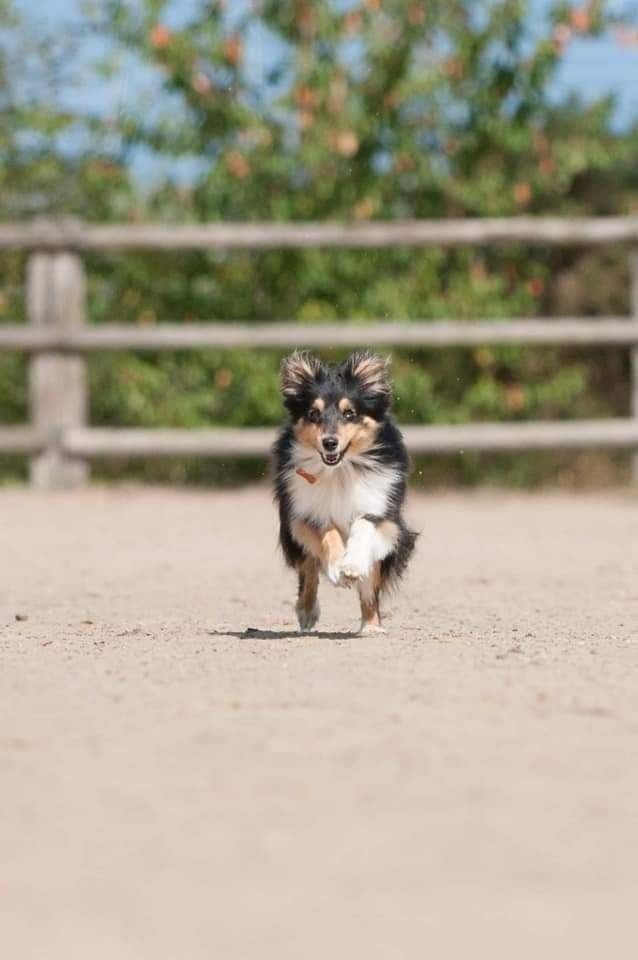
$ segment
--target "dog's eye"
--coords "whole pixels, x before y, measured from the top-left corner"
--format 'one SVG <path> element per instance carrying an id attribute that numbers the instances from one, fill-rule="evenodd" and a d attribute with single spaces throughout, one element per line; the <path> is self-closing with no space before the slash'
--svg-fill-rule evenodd
<path id="1" fill-rule="evenodd" d="M 355 414 L 354 410 L 350 409 L 346 409 L 343 413 L 343 416 L 346 421 L 351 421 L 355 419 Z"/>
<path id="2" fill-rule="evenodd" d="M 311 408 L 308 413 L 307 418 L 310 422 L 314 423 L 318 423 L 321 419 L 321 415 L 320 411 L 316 408 Z"/>

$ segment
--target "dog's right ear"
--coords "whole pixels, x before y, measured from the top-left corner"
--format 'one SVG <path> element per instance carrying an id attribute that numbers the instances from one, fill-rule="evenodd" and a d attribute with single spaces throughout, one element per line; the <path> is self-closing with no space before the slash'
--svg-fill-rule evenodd
<path id="1" fill-rule="evenodd" d="M 285 406 L 292 412 L 304 399 L 312 389 L 323 377 L 324 367 L 320 360 L 305 351 L 296 351 L 283 360 L 281 366 L 281 390 Z"/>

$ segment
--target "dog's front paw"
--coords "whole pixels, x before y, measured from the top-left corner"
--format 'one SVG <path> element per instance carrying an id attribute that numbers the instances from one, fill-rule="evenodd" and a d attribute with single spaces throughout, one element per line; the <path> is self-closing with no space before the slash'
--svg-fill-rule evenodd
<path id="1" fill-rule="evenodd" d="M 327 565 L 325 572 L 326 576 L 330 583 L 338 587 L 347 585 L 343 582 L 342 573 L 342 564 L 341 559 Z"/>
<path id="2" fill-rule="evenodd" d="M 297 606 L 297 614 L 299 625 L 299 631 L 302 633 L 306 633 L 312 630 L 319 618 L 320 614 L 320 609 L 318 604 L 316 604 L 310 608 L 306 608 L 302 606 Z"/>
<path id="3" fill-rule="evenodd" d="M 347 551 L 341 563 L 341 579 L 348 585 L 365 578 L 370 574 L 372 565 L 368 557 L 362 553 Z"/>

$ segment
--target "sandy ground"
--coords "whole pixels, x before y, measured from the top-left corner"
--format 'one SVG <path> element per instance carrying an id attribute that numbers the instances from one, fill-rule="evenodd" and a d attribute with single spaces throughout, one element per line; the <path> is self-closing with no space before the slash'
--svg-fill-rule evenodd
<path id="1" fill-rule="evenodd" d="M 461 958 L 634 958 L 638 933 L 638 501 L 636 494 L 511 496 L 495 494 L 411 498 L 411 519 L 423 532 L 415 561 L 401 593 L 390 602 L 387 636 L 357 639 L 355 597 L 324 584 L 321 632 L 303 638 L 294 634 L 293 583 L 275 552 L 274 514 L 266 490 L 227 493 L 94 489 L 82 494 L 43 495 L 19 489 L 1 491 L 2 581 L 0 600 L 0 954 L 12 960 L 126 960 Z"/>

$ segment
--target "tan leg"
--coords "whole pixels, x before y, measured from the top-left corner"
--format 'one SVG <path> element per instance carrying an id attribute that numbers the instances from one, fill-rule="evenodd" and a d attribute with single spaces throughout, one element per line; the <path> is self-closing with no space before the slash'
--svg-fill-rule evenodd
<path id="1" fill-rule="evenodd" d="M 319 617 L 320 610 L 317 598 L 319 573 L 319 563 L 314 557 L 306 556 L 298 566 L 299 585 L 298 598 L 296 608 L 300 631 L 310 631 L 315 625 Z"/>
<path id="2" fill-rule="evenodd" d="M 335 585 L 340 585 L 341 581 L 341 561 L 345 551 L 345 545 L 344 540 L 339 530 L 334 527 L 330 527 L 324 532 L 321 538 L 321 561 L 322 568 L 330 581 Z"/>
<path id="3" fill-rule="evenodd" d="M 379 607 L 379 596 L 381 579 L 380 572 L 380 563 L 376 561 L 370 575 L 358 581 L 358 586 L 361 610 L 361 634 L 384 633 L 381 623 Z"/>
<path id="4" fill-rule="evenodd" d="M 344 540 L 339 530 L 335 527 L 330 527 L 322 532 L 301 520 L 295 520 L 291 526 L 291 532 L 294 538 L 304 549 L 306 553 L 318 560 L 323 571 L 334 584 L 338 584 L 340 579 L 340 562 L 345 550 Z"/>

